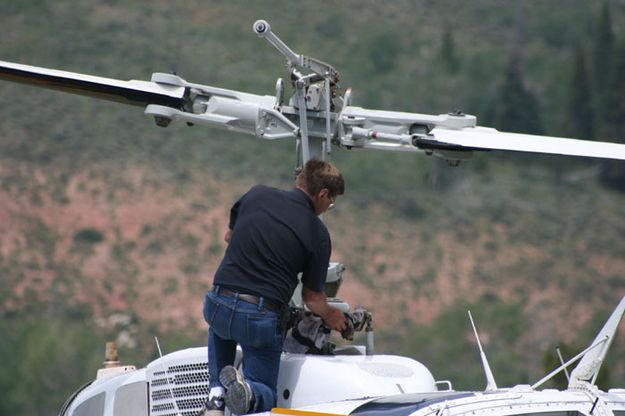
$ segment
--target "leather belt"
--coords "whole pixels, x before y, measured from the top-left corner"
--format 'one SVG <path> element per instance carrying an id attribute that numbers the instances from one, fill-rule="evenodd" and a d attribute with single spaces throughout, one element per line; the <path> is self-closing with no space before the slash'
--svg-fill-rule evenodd
<path id="1" fill-rule="evenodd" d="M 219 287 L 218 294 L 229 296 L 236 297 L 240 300 L 256 305 L 261 305 L 261 298 L 262 300 L 262 307 L 267 309 L 276 313 L 280 313 L 281 307 L 273 303 L 266 300 L 266 298 L 262 298 L 252 295 L 233 291 L 224 287 Z"/>

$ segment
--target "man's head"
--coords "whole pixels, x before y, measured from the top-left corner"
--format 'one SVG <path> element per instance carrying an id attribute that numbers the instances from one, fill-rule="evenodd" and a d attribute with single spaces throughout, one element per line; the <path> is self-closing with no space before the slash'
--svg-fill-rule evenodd
<path id="1" fill-rule="evenodd" d="M 308 194 L 312 199 L 315 206 L 315 210 L 318 215 L 326 211 L 334 202 L 338 195 L 343 195 L 345 186 L 343 177 L 339 170 L 335 166 L 328 162 L 315 159 L 311 159 L 305 165 L 303 169 L 296 179 L 296 186 Z"/>

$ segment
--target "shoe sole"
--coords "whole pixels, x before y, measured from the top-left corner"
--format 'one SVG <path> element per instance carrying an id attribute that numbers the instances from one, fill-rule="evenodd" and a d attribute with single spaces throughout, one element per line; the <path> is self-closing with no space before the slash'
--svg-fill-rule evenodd
<path id="1" fill-rule="evenodd" d="M 234 415 L 245 415 L 249 410 L 251 399 L 251 393 L 241 374 L 233 366 L 226 366 L 221 370 L 219 377 L 220 382 L 226 390 L 225 399 L 226 405 Z"/>

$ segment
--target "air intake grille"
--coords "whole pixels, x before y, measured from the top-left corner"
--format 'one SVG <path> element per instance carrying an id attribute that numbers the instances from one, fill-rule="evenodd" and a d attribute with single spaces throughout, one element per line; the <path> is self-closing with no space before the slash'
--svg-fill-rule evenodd
<path id="1" fill-rule="evenodd" d="M 151 415 L 156 416 L 175 416 L 178 410 L 182 416 L 195 416 L 204 406 L 208 393 L 208 377 L 207 362 L 200 362 L 167 366 L 165 371 L 154 371 L 153 377 L 150 381 L 151 403 Z"/>

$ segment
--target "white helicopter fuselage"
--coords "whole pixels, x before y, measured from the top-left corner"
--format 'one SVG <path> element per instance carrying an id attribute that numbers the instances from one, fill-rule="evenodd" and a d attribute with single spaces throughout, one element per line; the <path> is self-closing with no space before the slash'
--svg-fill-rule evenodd
<path id="1" fill-rule="evenodd" d="M 405 357 L 389 355 L 351 355 L 359 349 L 351 347 L 348 355 L 339 354 L 328 356 L 283 353 L 278 384 L 278 408 L 295 408 L 322 407 L 343 402 L 350 407 L 375 397 L 412 393 L 437 392 L 437 385 L 430 371 L 418 361 Z M 205 346 L 177 351 L 151 362 L 147 367 L 140 369 L 130 366 L 120 366 L 100 370 L 98 377 L 94 382 L 75 396 L 72 403 L 67 405 L 61 416 L 136 416 L 195 415 L 203 408 L 208 392 L 207 350 Z"/>
<path id="2" fill-rule="evenodd" d="M 566 416 L 625 416 L 625 389 L 611 389 L 605 393 L 590 384 L 562 391 L 550 389 L 536 390 L 527 384 L 493 391 L 475 392 L 453 391 L 449 382 L 436 382 L 430 371 L 418 361 L 404 357 L 388 355 L 345 355 L 323 356 L 283 353 L 278 385 L 278 407 L 265 415 L 287 414 L 300 416 L 311 413 L 320 414 L 374 416 L 378 414 L 425 416 L 498 416 L 525 415 Z M 152 362 L 145 368 L 136 369 L 132 366 L 121 366 L 100 370 L 97 380 L 72 397 L 59 416 L 187 416 L 196 415 L 203 407 L 208 392 L 207 353 L 205 346 L 176 351 Z"/>
<path id="3" fill-rule="evenodd" d="M 510 388 L 497 388 L 493 377 L 484 392 L 466 391 L 453 391 L 450 381 L 436 382 L 432 374 L 424 365 L 413 359 L 399 356 L 367 354 L 365 347 L 349 346 L 337 348 L 332 355 L 319 355 L 283 353 L 277 388 L 277 406 L 264 416 L 283 415 L 302 416 L 329 415 L 377 416 L 383 414 L 393 416 L 498 416 L 524 415 L 545 416 L 625 416 L 625 389 L 611 389 L 606 392 L 600 390 L 595 384 L 596 378 L 625 311 L 624 296 L 589 347 L 533 385 L 520 385 Z M 120 366 L 116 360 L 114 365 L 100 370 L 96 379 L 69 398 L 61 410 L 58 416 L 194 416 L 203 408 L 208 392 L 208 363 L 207 349 L 202 347 L 176 351 L 151 362 L 147 367 L 138 370 L 133 366 Z M 577 360 L 580 361 L 570 375 L 568 388 L 563 391 L 551 389 L 537 390 L 545 382 Z M 242 358 L 239 350 L 234 365 L 241 365 Z M 489 366 L 484 358 L 485 370 Z"/>

